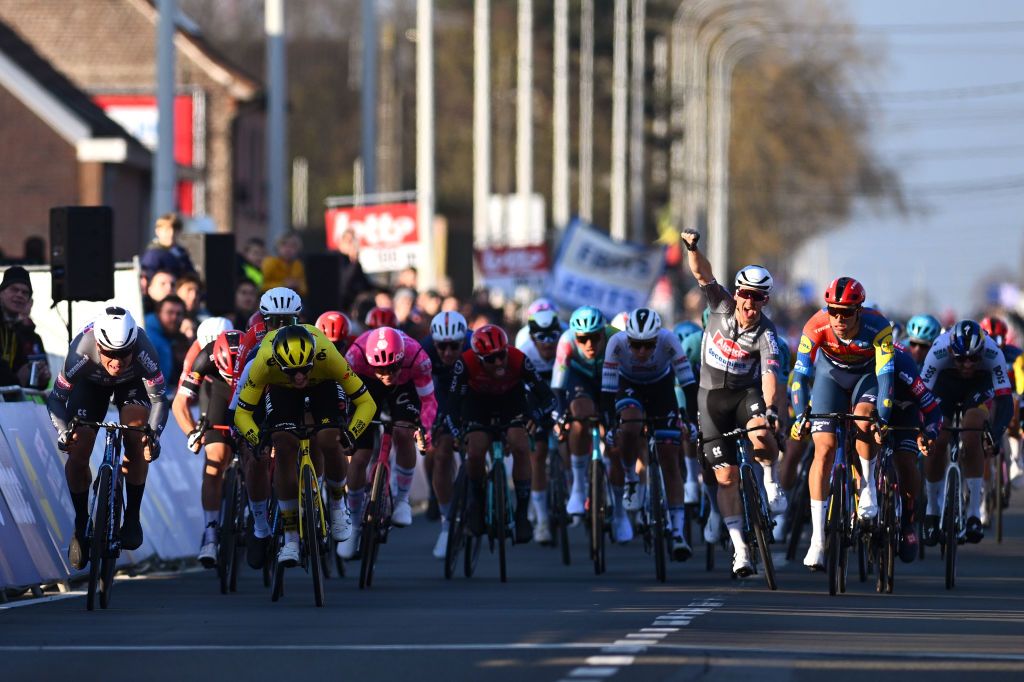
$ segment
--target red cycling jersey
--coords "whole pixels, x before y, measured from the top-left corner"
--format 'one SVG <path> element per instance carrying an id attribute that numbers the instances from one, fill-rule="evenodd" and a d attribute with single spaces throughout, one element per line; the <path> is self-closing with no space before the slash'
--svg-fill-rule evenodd
<path id="1" fill-rule="evenodd" d="M 256 323 L 245 332 L 240 339 L 238 352 L 233 372 L 232 391 L 236 390 L 239 379 L 252 354 L 256 351 L 266 334 L 266 329 L 265 325 L 262 321 Z"/>

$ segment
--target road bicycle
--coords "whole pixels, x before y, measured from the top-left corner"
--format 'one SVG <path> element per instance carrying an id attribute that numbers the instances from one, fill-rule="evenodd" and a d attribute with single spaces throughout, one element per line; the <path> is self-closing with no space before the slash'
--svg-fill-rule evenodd
<path id="1" fill-rule="evenodd" d="M 586 506 L 586 529 L 588 536 L 590 558 L 596 575 L 602 575 L 606 569 L 606 549 L 607 541 L 611 536 L 611 527 L 613 504 L 622 504 L 622 500 L 613 500 L 609 484 L 607 467 L 603 455 L 600 433 L 601 421 L 597 416 L 580 418 L 568 416 L 564 421 L 568 424 L 578 422 L 589 428 L 592 442 L 591 459 L 588 471 L 588 492 Z"/>
<path id="2" fill-rule="evenodd" d="M 670 429 L 658 429 L 651 419 L 620 419 L 618 424 L 641 423 L 643 428 L 642 437 L 646 442 L 648 458 L 646 469 L 648 481 L 648 497 L 638 517 L 640 530 L 644 540 L 644 549 L 654 557 L 656 579 L 660 582 L 665 582 L 667 578 L 667 565 L 671 533 L 663 471 L 657 445 L 661 440 L 678 438 L 679 431 Z"/>
<path id="3" fill-rule="evenodd" d="M 482 544 L 482 538 L 473 536 L 468 530 L 469 487 L 470 483 L 464 455 L 459 452 L 460 465 L 453 488 L 453 494 L 450 508 L 449 533 L 446 548 L 444 574 L 446 579 L 451 579 L 455 572 L 460 559 L 462 559 L 464 576 L 470 578 L 474 573 Z"/>

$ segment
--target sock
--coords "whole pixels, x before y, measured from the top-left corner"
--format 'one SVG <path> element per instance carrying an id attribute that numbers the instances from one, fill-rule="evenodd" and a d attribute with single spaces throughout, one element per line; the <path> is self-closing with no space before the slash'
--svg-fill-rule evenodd
<path id="1" fill-rule="evenodd" d="M 88 511 L 89 491 L 81 493 L 70 493 L 75 513 L 75 533 L 81 538 L 85 536 L 89 514 Z"/>
<path id="2" fill-rule="evenodd" d="M 717 486 L 709 486 L 705 484 L 704 491 L 709 501 L 711 509 L 715 514 L 719 513 L 717 494 Z"/>
<path id="3" fill-rule="evenodd" d="M 204 515 L 206 524 L 204 532 L 204 543 L 217 542 L 217 530 L 219 523 L 219 511 L 210 511 L 204 510 Z"/>
<path id="4" fill-rule="evenodd" d="M 774 463 L 759 462 L 763 471 L 763 482 L 765 490 L 769 498 L 773 497 L 773 493 L 777 492 L 777 485 L 774 478 Z"/>
<path id="5" fill-rule="evenodd" d="M 280 510 L 284 531 L 285 543 L 298 542 L 299 538 L 298 527 L 298 499 L 292 499 L 290 500 L 279 500 L 278 503 Z"/>
<path id="6" fill-rule="evenodd" d="M 686 477 L 685 479 L 687 483 L 698 483 L 699 481 L 698 477 L 699 471 L 698 461 L 697 458 L 693 458 L 685 457 L 684 459 L 686 470 Z"/>
<path id="7" fill-rule="evenodd" d="M 624 470 L 624 478 L 625 482 L 630 483 L 634 483 L 639 482 L 639 476 L 635 468 L 635 462 L 633 468 L 625 467 Z"/>
<path id="8" fill-rule="evenodd" d="M 669 507 L 668 510 L 670 518 L 670 522 L 675 535 L 683 537 L 686 520 L 685 513 L 685 507 Z"/>
<path id="9" fill-rule="evenodd" d="M 396 503 L 408 501 L 409 493 L 412 486 L 413 476 L 416 469 L 402 467 L 396 464 L 394 469 L 397 486 L 397 493 L 394 499 Z"/>
<path id="10" fill-rule="evenodd" d="M 267 517 L 268 500 L 264 500 L 258 501 L 250 500 L 250 509 L 253 515 L 254 527 L 254 534 L 256 538 L 261 539 L 269 537 L 270 533 Z"/>
<path id="11" fill-rule="evenodd" d="M 934 482 L 930 481 L 925 482 L 927 502 L 926 515 L 938 516 L 940 507 L 939 500 L 941 494 L 942 480 Z"/>
<path id="12" fill-rule="evenodd" d="M 531 485 L 529 479 L 524 480 L 518 480 L 514 481 L 514 485 L 516 498 L 516 509 L 517 513 L 525 513 L 528 508 L 531 497 Z"/>
<path id="13" fill-rule="evenodd" d="M 581 492 L 585 494 L 588 478 L 588 471 L 589 457 L 575 454 L 571 456 L 571 465 L 573 473 L 573 491 Z"/>
<path id="14" fill-rule="evenodd" d="M 140 509 L 145 487 L 145 484 L 139 485 L 135 485 L 125 482 L 125 488 L 127 495 L 125 514 L 125 518 L 139 519 Z"/>
<path id="15" fill-rule="evenodd" d="M 980 478 L 967 478 L 966 482 L 969 493 L 969 499 L 967 517 L 976 517 L 980 518 L 982 504 L 984 495 L 983 496 L 984 479 Z"/>
<path id="16" fill-rule="evenodd" d="M 441 515 L 443 523 L 447 524 L 449 517 L 451 509 L 451 503 L 450 501 L 447 503 L 438 503 L 439 508 Z"/>
<path id="17" fill-rule="evenodd" d="M 547 519 L 548 515 L 548 503 L 546 490 L 540 491 L 532 491 L 530 497 L 536 511 L 538 522 L 541 522 Z"/>
<path id="18" fill-rule="evenodd" d="M 329 510 L 334 511 L 341 509 L 344 501 L 345 493 L 344 487 L 346 482 L 345 479 L 338 481 L 329 479 L 325 479 L 326 488 L 328 493 L 329 503 Z"/>
<path id="19" fill-rule="evenodd" d="M 860 459 L 862 474 L 862 483 L 861 492 L 870 495 L 874 500 L 875 492 L 875 483 L 874 460 Z"/>
<path id="20" fill-rule="evenodd" d="M 617 486 L 611 485 L 612 496 L 613 516 L 618 519 L 624 516 L 626 512 L 625 507 L 622 501 L 624 493 L 624 486 Z"/>
<path id="21" fill-rule="evenodd" d="M 743 518 L 740 514 L 733 516 L 728 516 L 723 519 L 726 526 L 733 544 L 737 551 L 741 548 L 746 548 L 746 544 L 743 533 Z"/>
<path id="22" fill-rule="evenodd" d="M 206 526 L 214 525 L 215 526 L 219 525 L 220 513 L 219 511 L 212 511 L 204 510 L 204 518 Z"/>
<path id="23" fill-rule="evenodd" d="M 826 502 L 812 499 L 810 502 L 811 511 L 812 533 L 811 544 L 824 545 L 824 528 L 826 517 Z"/>
<path id="24" fill-rule="evenodd" d="M 365 495 L 365 491 L 361 489 L 357 490 L 349 490 L 347 497 L 347 505 L 354 525 L 360 525 L 362 521 L 362 514 Z"/>

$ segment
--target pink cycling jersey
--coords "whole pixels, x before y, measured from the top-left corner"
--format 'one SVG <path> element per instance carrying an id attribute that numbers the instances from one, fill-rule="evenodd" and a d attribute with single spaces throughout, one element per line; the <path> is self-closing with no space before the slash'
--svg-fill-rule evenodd
<path id="1" fill-rule="evenodd" d="M 425 432 L 429 433 L 433 426 L 437 413 L 437 403 L 432 378 L 432 364 L 427 353 L 416 340 L 401 331 L 405 349 L 400 369 L 396 377 L 396 385 L 403 385 L 411 382 L 415 387 L 421 403 L 421 424 Z M 354 372 L 361 377 L 375 378 L 374 369 L 366 360 L 366 345 L 368 337 L 376 330 L 372 330 L 362 333 L 349 348 L 346 354 L 346 358 Z"/>

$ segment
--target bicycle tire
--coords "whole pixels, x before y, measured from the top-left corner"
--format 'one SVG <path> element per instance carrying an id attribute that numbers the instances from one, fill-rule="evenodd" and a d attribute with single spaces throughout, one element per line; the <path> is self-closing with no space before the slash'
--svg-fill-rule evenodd
<path id="1" fill-rule="evenodd" d="M 789 504 L 790 515 L 788 531 L 789 535 L 786 554 L 787 561 L 795 561 L 804 530 L 807 523 L 810 504 L 809 489 L 806 476 L 802 475 L 798 482 L 793 501 Z"/>
<path id="2" fill-rule="evenodd" d="M 221 594 L 227 594 L 230 590 L 230 578 L 234 561 L 235 537 L 235 522 L 237 501 L 237 470 L 233 467 L 228 467 L 224 477 L 222 490 L 223 490 L 221 510 L 220 539 L 217 561 L 217 571 Z"/>
<path id="3" fill-rule="evenodd" d="M 114 484 L 113 499 L 113 517 L 109 527 L 109 536 L 111 540 L 102 555 L 100 578 L 100 605 L 102 609 L 108 609 L 110 602 L 116 569 L 116 562 L 120 551 L 110 551 L 109 547 L 116 546 L 120 528 L 122 503 L 120 479 Z M 119 458 L 119 454 L 114 455 Z"/>
<path id="4" fill-rule="evenodd" d="M 605 506 L 607 502 L 605 493 L 606 487 L 604 465 L 601 460 L 591 460 L 590 483 L 590 531 L 591 553 L 595 575 L 601 575 L 606 568 L 605 557 L 606 547 L 604 529 Z"/>
<path id="5" fill-rule="evenodd" d="M 662 475 L 659 464 L 653 460 L 648 469 L 649 489 L 651 503 L 653 526 L 653 550 L 654 554 L 656 579 L 663 584 L 667 578 L 667 536 L 666 532 L 667 524 L 667 515 L 664 500 L 662 496 Z"/>
<path id="6" fill-rule="evenodd" d="M 500 579 L 502 583 L 507 582 L 507 558 L 506 554 L 508 513 L 507 504 L 507 483 L 503 466 L 495 466 L 492 470 L 492 475 L 494 513 L 491 517 L 494 521 L 494 532 L 495 540 L 498 546 Z"/>
<path id="7" fill-rule="evenodd" d="M 955 587 L 957 553 L 959 541 L 959 531 L 957 521 L 960 512 L 957 497 L 960 493 L 959 477 L 955 473 L 955 468 L 947 480 L 947 485 L 942 529 L 945 543 L 945 586 L 948 591 Z"/>
<path id="8" fill-rule="evenodd" d="M 361 561 L 359 588 L 364 589 L 372 586 L 374 567 L 378 552 L 379 526 L 382 520 L 384 488 L 387 483 L 385 479 L 386 467 L 378 465 L 374 469 L 374 475 L 370 498 L 367 504 L 364 521 L 362 525 L 360 545 Z"/>
<path id="9" fill-rule="evenodd" d="M 267 546 L 268 556 L 264 564 L 271 576 L 271 596 L 272 602 L 276 602 L 284 595 L 284 567 L 280 565 L 277 559 L 278 553 L 284 542 L 284 536 L 283 525 L 280 519 L 280 512 L 275 499 L 273 503 L 274 517 L 274 523 L 271 527 L 273 531 L 270 541 Z"/>
<path id="10" fill-rule="evenodd" d="M 467 500 L 468 482 L 465 467 L 461 467 L 453 486 L 453 493 L 450 506 L 449 531 L 446 545 L 444 565 L 444 578 L 449 581 L 454 575 L 458 561 L 465 547 L 466 541 L 466 518 L 465 505 Z"/>
<path id="11" fill-rule="evenodd" d="M 303 467 L 302 472 L 302 505 L 301 509 L 306 559 L 309 563 L 312 580 L 315 606 L 323 607 L 325 598 L 324 589 L 324 572 L 322 562 L 322 548 L 324 533 L 320 519 L 321 511 L 319 505 L 320 496 L 316 488 L 315 475 L 312 467 Z"/>
<path id="12" fill-rule="evenodd" d="M 750 499 L 755 501 L 753 512 L 750 516 L 754 539 L 757 545 L 763 571 L 767 586 L 772 591 L 777 590 L 777 582 L 775 568 L 770 546 L 772 539 L 772 535 L 766 523 L 767 518 L 763 511 L 768 508 L 759 488 L 750 478 L 744 478 L 744 484 Z"/>
<path id="13" fill-rule="evenodd" d="M 896 510 L 896 497 L 900 494 L 897 486 L 889 484 L 889 498 L 887 516 L 887 531 L 884 557 L 886 562 L 879 562 L 879 576 L 885 575 L 885 593 L 892 594 L 894 589 L 895 571 L 895 557 L 898 552 L 900 535 L 900 521 L 897 517 Z"/>
<path id="14" fill-rule="evenodd" d="M 559 546 L 562 564 L 567 566 L 571 564 L 571 558 L 568 534 L 568 520 L 566 516 L 565 507 L 567 500 L 565 480 L 560 463 L 560 455 L 556 450 L 549 458 L 548 488 L 549 492 L 549 516 L 553 539 Z"/>
<path id="15" fill-rule="evenodd" d="M 262 568 L 263 583 L 265 588 L 271 588 L 273 583 L 273 576 L 274 556 L 276 556 L 277 535 L 278 533 L 276 526 L 278 522 L 278 517 L 276 501 L 272 498 L 268 501 L 267 520 L 270 531 L 270 536 L 266 546 Z M 254 532 L 251 536 L 255 538 Z"/>
<path id="16" fill-rule="evenodd" d="M 89 552 L 90 556 L 89 578 L 86 604 L 87 610 L 92 611 L 95 607 L 96 596 L 99 591 L 102 560 L 108 534 L 109 503 L 110 489 L 110 470 L 101 467 L 95 488 L 94 509 L 91 521 L 90 544 Z"/>
<path id="17" fill-rule="evenodd" d="M 846 593 L 849 561 L 849 550 L 852 539 L 852 511 L 849 504 L 852 499 L 849 492 L 850 480 L 850 474 L 848 468 L 844 468 L 845 474 L 842 478 L 841 487 L 842 494 L 841 498 L 840 535 L 840 546 L 838 585 L 840 593 Z"/>
<path id="18" fill-rule="evenodd" d="M 828 578 L 829 593 L 832 597 L 839 593 L 839 575 L 841 563 L 842 528 L 840 524 L 842 501 L 841 503 L 842 490 L 838 475 L 832 482 L 828 504 L 828 513 L 826 519 L 826 566 Z"/>
<path id="19" fill-rule="evenodd" d="M 478 564 L 479 557 L 483 544 L 483 538 L 478 536 L 469 536 L 466 541 L 464 557 L 464 575 L 467 579 L 472 577 Z"/>
<path id="20" fill-rule="evenodd" d="M 995 495 L 995 507 L 994 511 L 995 517 L 996 540 L 999 545 L 1003 540 L 1003 511 L 1006 504 L 1005 493 L 1005 483 L 1006 473 L 1004 469 L 1005 459 L 1005 455 L 1001 449 L 995 460 L 995 465 L 997 473 L 995 477 L 996 488 Z"/>

